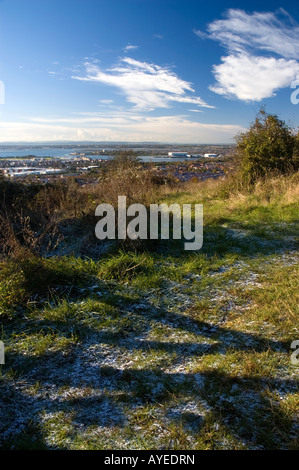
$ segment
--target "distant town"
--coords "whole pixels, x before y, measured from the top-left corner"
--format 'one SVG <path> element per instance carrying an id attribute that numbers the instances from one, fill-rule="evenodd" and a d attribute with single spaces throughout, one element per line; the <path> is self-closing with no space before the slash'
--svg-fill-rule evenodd
<path id="1" fill-rule="evenodd" d="M 73 177 L 82 185 L 97 182 L 104 167 L 122 150 L 130 151 L 134 155 L 139 158 L 141 164 L 146 168 L 150 167 L 160 177 L 166 180 L 185 181 L 191 180 L 195 181 L 222 177 L 233 168 L 234 145 L 190 145 L 182 146 L 143 144 L 128 145 L 114 144 L 104 148 L 98 145 L 77 145 L 17 146 L 0 146 L 0 174 L 5 178 L 10 178 L 14 180 L 24 180 L 30 182 L 49 183 Z"/>

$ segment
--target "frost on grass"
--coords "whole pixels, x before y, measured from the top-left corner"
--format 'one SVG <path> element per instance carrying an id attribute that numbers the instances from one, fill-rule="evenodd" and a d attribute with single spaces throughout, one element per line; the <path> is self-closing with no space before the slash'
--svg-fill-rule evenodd
<path id="1" fill-rule="evenodd" d="M 107 310 L 105 317 L 101 310 L 107 301 L 105 289 L 92 306 L 97 307 L 96 302 L 102 303 L 99 308 L 86 313 L 87 321 L 80 312 L 77 341 L 62 338 L 58 325 L 55 347 L 49 347 L 45 353 L 33 346 L 31 342 L 43 337 L 44 345 L 48 344 L 44 336 L 37 333 L 20 338 L 15 345 L 11 344 L 10 372 L 1 377 L 0 433 L 2 445 L 13 447 L 16 438 L 22 439 L 34 422 L 48 448 L 115 448 L 123 449 L 146 448 L 196 448 L 202 436 L 202 429 L 208 428 L 216 448 L 229 448 L 233 445 L 250 448 L 266 448 L 268 444 L 262 442 L 262 436 L 272 432 L 272 422 L 267 417 L 273 403 L 262 395 L 269 387 L 281 397 L 278 402 L 283 404 L 288 396 L 296 391 L 296 373 L 286 365 L 270 369 L 266 383 L 258 375 L 262 369 L 255 352 L 264 333 L 261 328 L 258 335 L 250 334 L 239 321 L 253 305 L 249 294 L 252 289 L 263 289 L 262 271 L 269 266 L 294 266 L 298 261 L 298 256 L 294 251 L 269 257 L 255 270 L 254 262 L 242 260 L 203 274 L 189 272 L 181 281 L 165 280 L 163 288 L 151 289 L 141 294 L 133 285 L 113 284 L 113 296 L 119 297 L 117 318 L 114 310 Z M 203 320 L 193 308 L 196 302 L 207 302 L 208 316 Z M 275 435 L 268 446 L 285 447 L 285 438 Z M 68 319 L 62 328 L 74 335 L 75 327 Z M 253 359 L 240 363 L 244 351 L 252 351 Z M 232 313 L 238 319 L 233 328 L 225 326 Z M 294 417 L 289 423 L 291 440 L 297 426 Z M 84 313 L 88 304 L 78 300 L 78 309 Z M 228 351 L 236 351 L 240 356 L 229 358 Z M 280 346 L 273 338 L 272 353 Z M 98 285 L 93 284 L 90 293 L 99 292 Z M 89 331 L 80 337 L 80 325 Z M 250 300 L 243 301 L 244 291 Z M 68 349 L 60 348 L 63 344 L 69 344 Z M 77 312 L 74 301 L 70 307 Z M 49 330 L 56 327 L 53 320 Z M 235 234 L 239 238 L 244 238 L 243 234 Z M 116 327 L 121 323 L 124 329 Z"/>

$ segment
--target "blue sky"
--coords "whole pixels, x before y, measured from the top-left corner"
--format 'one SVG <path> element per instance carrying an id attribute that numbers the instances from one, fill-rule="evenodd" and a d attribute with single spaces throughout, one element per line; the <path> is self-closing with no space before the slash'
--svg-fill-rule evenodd
<path id="1" fill-rule="evenodd" d="M 233 143 L 235 134 L 246 129 L 262 105 L 296 128 L 299 124 L 299 105 L 291 104 L 291 84 L 299 75 L 299 5 L 292 2 L 261 1 L 235 2 L 184 0 L 0 0 L 0 80 L 5 84 L 5 103 L 0 105 L 0 142 L 35 141 L 105 141 L 201 143 Z"/>

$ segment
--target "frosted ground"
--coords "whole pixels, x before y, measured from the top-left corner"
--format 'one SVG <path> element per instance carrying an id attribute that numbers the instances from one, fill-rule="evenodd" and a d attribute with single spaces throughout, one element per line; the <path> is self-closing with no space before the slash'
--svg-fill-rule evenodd
<path id="1" fill-rule="evenodd" d="M 6 348 L 6 362 L 1 371 L 0 442 L 1 448 L 63 449 L 298 449 L 298 366 L 291 363 L 291 342 L 299 338 L 298 325 L 298 240 L 297 209 L 291 204 L 278 221 L 266 216 L 262 228 L 252 222 L 262 214 L 246 213 L 246 224 L 241 217 L 223 221 L 223 214 L 205 230 L 203 251 L 186 254 L 177 244 L 165 251 L 136 253 L 120 251 L 109 253 L 97 261 L 66 257 L 44 260 L 36 278 L 42 279 L 42 269 L 81 272 L 85 275 L 78 281 L 67 282 L 62 286 L 53 278 L 50 295 L 35 294 L 25 308 L 16 306 L 19 317 L 5 325 L 3 337 Z"/>

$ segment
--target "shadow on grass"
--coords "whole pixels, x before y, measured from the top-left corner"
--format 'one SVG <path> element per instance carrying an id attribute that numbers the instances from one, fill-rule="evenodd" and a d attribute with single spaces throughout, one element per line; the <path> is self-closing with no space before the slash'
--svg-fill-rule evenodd
<path id="1" fill-rule="evenodd" d="M 142 318 L 144 333 L 163 317 L 164 324 L 198 336 L 198 342 L 168 342 L 138 338 L 134 333 L 102 331 L 83 324 L 76 325 L 79 341 L 65 351 L 48 351 L 42 356 L 13 352 L 7 355 L 5 369 L 14 371 L 14 375 L 3 375 L 1 388 L 2 404 L 0 415 L 0 447 L 5 448 L 64 448 L 66 444 L 51 444 L 45 437 L 46 420 L 41 425 L 41 416 L 45 414 L 52 421 L 59 412 L 71 420 L 60 442 L 73 440 L 78 433 L 92 425 L 121 430 L 128 424 L 127 410 L 134 412 L 137 406 L 164 405 L 168 422 L 182 426 L 185 431 L 196 436 L 202 429 L 205 417 L 184 409 L 172 411 L 172 400 L 174 396 L 179 400 L 192 400 L 199 403 L 203 400 L 212 411 L 215 421 L 219 422 L 240 440 L 246 440 L 250 445 L 265 448 L 276 448 L 288 446 L 293 422 L 292 417 L 275 407 L 265 391 L 278 390 L 280 394 L 289 393 L 296 390 L 299 384 L 296 380 L 247 375 L 231 376 L 214 368 L 199 373 L 169 372 L 163 363 L 147 368 L 133 368 L 125 362 L 121 368 L 117 358 L 119 347 L 124 357 L 139 351 L 144 353 L 156 351 L 174 354 L 174 363 L 183 363 L 190 358 L 200 358 L 207 354 L 224 354 L 228 351 L 282 351 L 288 349 L 288 345 L 249 333 L 245 333 L 195 320 L 165 310 L 153 312 L 151 305 L 145 306 L 144 311 L 134 310 L 134 314 Z M 65 337 L 73 328 L 63 322 L 40 319 L 29 323 L 26 333 L 54 331 L 58 335 Z M 108 347 L 108 355 L 115 349 L 115 361 L 105 365 L 107 357 L 104 349 Z M 203 338 L 216 341 L 212 344 L 204 343 Z M 124 298 L 124 304 L 128 309 L 128 301 Z"/>
<path id="2" fill-rule="evenodd" d="M 269 231 L 267 226 L 260 228 L 253 226 L 235 229 L 231 229 L 219 226 L 208 226 L 204 228 L 202 249 L 196 252 L 192 252 L 206 255 L 210 257 L 215 255 L 220 257 L 231 254 L 238 254 L 254 258 L 260 255 L 275 255 L 290 249 L 298 251 L 299 243 L 294 239 L 291 243 L 288 237 L 295 236 L 297 232 L 293 230 L 283 234 L 276 230 L 275 233 Z M 177 257 L 186 257 L 190 256 L 190 251 L 185 251 L 184 246 L 185 240 L 174 240 L 164 241 L 158 240 L 155 251 L 162 255 Z"/>

